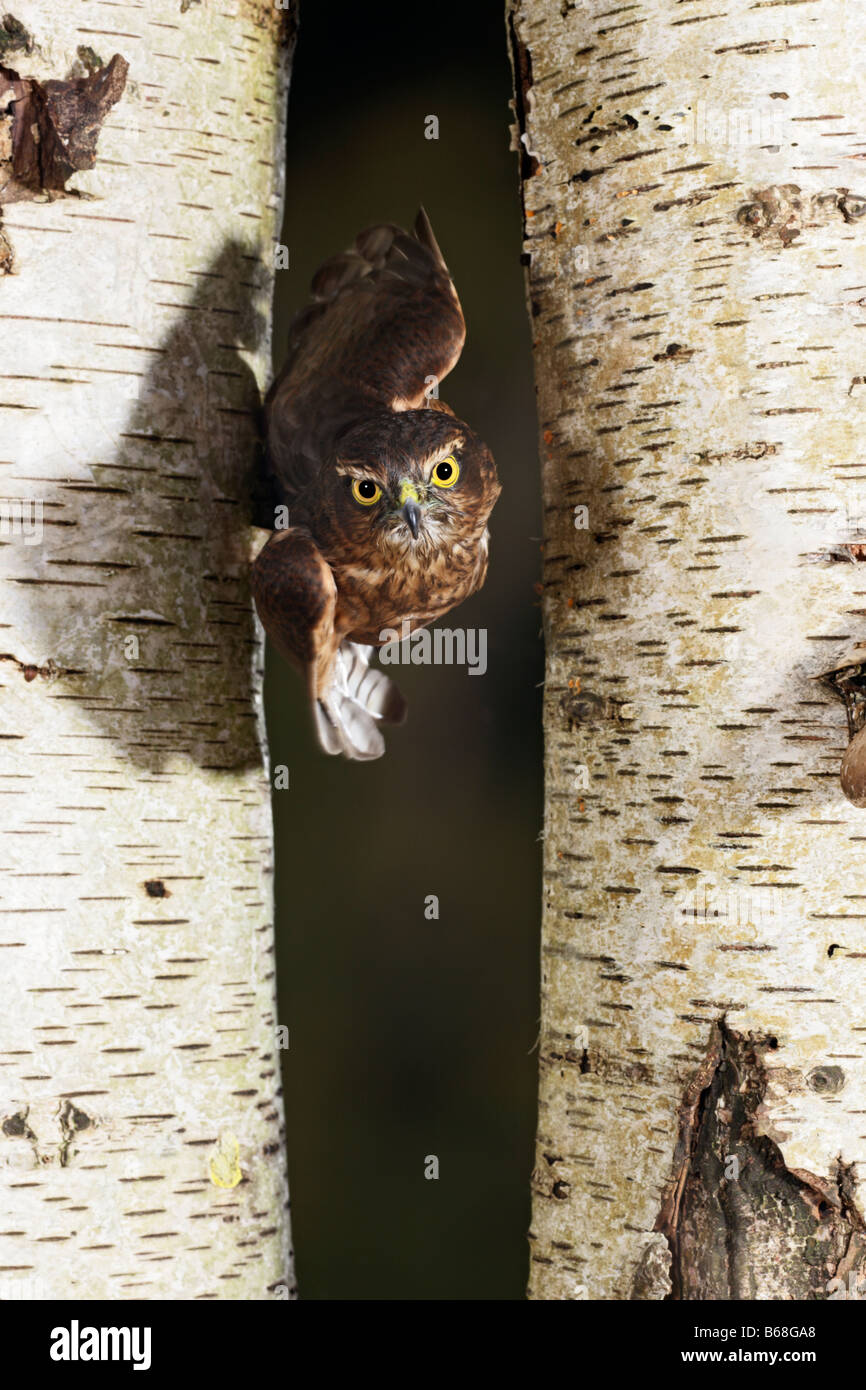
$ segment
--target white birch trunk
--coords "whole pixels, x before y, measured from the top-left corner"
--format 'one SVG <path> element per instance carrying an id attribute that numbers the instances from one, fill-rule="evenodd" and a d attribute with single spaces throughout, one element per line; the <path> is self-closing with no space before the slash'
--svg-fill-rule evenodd
<path id="1" fill-rule="evenodd" d="M 720 6 L 644 0 L 623 7 L 555 0 L 514 0 L 509 19 L 516 78 L 546 521 L 546 827 L 540 1118 L 534 1179 L 531 1298 L 824 1298 L 855 1288 L 863 1257 L 866 964 L 866 814 L 843 799 L 837 775 L 848 737 L 844 706 L 814 678 L 866 632 L 866 573 L 863 557 L 866 255 L 862 161 L 866 143 L 866 7 L 859 3 L 730 3 Z"/>
<path id="2" fill-rule="evenodd" d="M 0 46 L 0 61 L 24 78 L 65 79 L 119 52 L 130 65 L 126 91 L 102 127 L 95 169 L 72 176 L 67 194 L 12 202 L 0 210 L 13 273 L 0 277 L 0 847 L 0 1209 L 0 1298 L 257 1299 L 288 1296 L 291 1280 L 274 976 L 270 797 L 261 697 L 262 646 L 248 592 L 249 495 L 256 399 L 268 376 L 274 254 L 282 198 L 284 113 L 290 49 L 287 15 L 267 0 L 152 0 L 130 4 L 15 0 L 14 15 L 32 42 Z"/>

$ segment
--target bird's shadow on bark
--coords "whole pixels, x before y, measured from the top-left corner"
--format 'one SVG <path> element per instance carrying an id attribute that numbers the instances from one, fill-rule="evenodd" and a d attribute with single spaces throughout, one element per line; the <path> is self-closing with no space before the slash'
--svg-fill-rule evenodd
<path id="1" fill-rule="evenodd" d="M 161 299 L 184 307 L 182 315 L 162 341 L 115 331 L 99 335 L 116 351 L 130 395 L 116 447 L 99 450 L 84 469 L 43 486 L 43 544 L 16 546 L 14 580 L 27 587 L 29 656 L 9 655 L 24 679 L 49 681 L 51 697 L 76 702 L 78 716 L 140 767 L 160 773 L 186 757 L 201 766 L 236 770 L 261 763 L 256 710 L 262 660 L 248 588 L 251 495 L 258 470 L 260 395 L 255 375 L 239 352 L 258 346 L 267 326 L 254 301 L 261 297 L 262 259 L 255 247 L 232 242 L 203 270 L 188 272 L 189 285 L 160 284 Z"/>

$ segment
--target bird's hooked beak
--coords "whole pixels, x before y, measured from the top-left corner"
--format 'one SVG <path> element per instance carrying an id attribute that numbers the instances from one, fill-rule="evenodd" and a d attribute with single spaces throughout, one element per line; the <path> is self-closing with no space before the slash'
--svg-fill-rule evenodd
<path id="1" fill-rule="evenodd" d="M 400 487 L 399 499 L 401 508 L 401 515 L 410 529 L 413 539 L 417 539 L 422 515 L 419 504 L 419 495 L 416 488 L 410 480 L 402 480 Z"/>

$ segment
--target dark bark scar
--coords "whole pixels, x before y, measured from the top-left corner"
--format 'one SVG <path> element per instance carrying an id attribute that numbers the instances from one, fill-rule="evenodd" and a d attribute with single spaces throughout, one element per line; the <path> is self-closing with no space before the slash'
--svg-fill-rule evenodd
<path id="1" fill-rule="evenodd" d="M 786 1167 L 779 1145 L 760 1129 L 768 1078 L 765 1059 L 777 1046 L 776 1038 L 736 1032 L 722 1019 L 712 1028 L 707 1051 L 683 1093 L 671 1173 L 653 1230 L 664 1235 L 671 1256 L 665 1292 L 654 1294 L 669 1300 L 752 1300 L 766 1296 L 770 1287 L 781 1300 L 823 1299 L 835 1296 L 841 1280 L 860 1279 L 866 1269 L 866 1226 L 855 1202 L 855 1171 L 838 1156 L 829 1178 Z M 645 1257 L 638 1262 L 632 1297 L 646 1297 Z M 646 1258 L 658 1249 L 654 1241 L 647 1246 Z"/>
<path id="2" fill-rule="evenodd" d="M 108 64 L 78 79 L 40 81 L 0 64 L 0 204 L 66 192 L 66 182 L 75 172 L 94 168 L 99 132 L 110 109 L 120 100 L 126 85 L 129 63 L 117 53 Z"/>

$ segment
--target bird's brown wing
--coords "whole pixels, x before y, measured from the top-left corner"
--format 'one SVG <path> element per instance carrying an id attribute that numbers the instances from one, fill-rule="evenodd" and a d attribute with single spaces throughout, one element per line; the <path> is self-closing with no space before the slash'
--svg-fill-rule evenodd
<path id="1" fill-rule="evenodd" d="M 438 382 L 455 366 L 465 339 L 465 324 L 457 295 L 424 209 L 420 210 L 411 236 L 393 224 L 376 225 L 359 234 L 352 249 L 325 262 L 313 278 L 311 303 L 297 315 L 290 329 L 288 360 L 269 391 L 265 407 L 269 467 L 284 501 L 290 502 L 330 457 L 337 437 L 355 421 L 374 411 L 417 409 L 426 404 L 431 376 Z"/>
<path id="2" fill-rule="evenodd" d="M 299 526 L 275 532 L 259 553 L 252 570 L 253 597 L 263 625 L 278 648 L 305 673 L 311 698 L 315 698 L 321 687 L 327 687 L 339 643 L 335 630 L 337 589 L 333 574 L 309 532 Z"/>
<path id="3" fill-rule="evenodd" d="M 406 703 L 396 686 L 383 672 L 369 665 L 373 649 L 341 640 L 336 628 L 337 588 L 332 571 L 306 528 L 297 527 L 275 532 L 260 551 L 252 569 L 252 589 L 259 616 L 272 641 L 304 673 L 321 746 L 326 752 L 360 760 L 380 757 L 386 747 L 379 725 L 401 723 L 406 713 Z"/>

